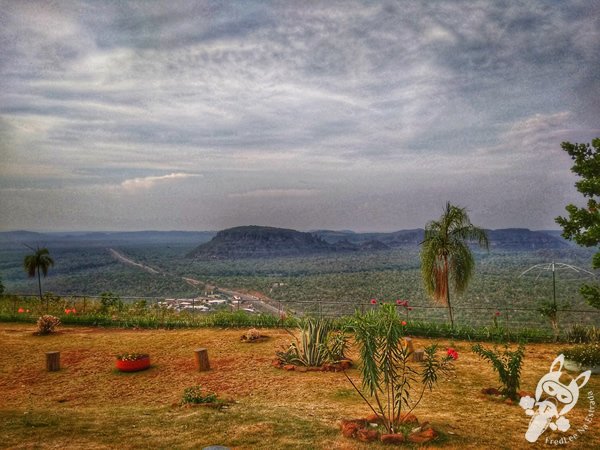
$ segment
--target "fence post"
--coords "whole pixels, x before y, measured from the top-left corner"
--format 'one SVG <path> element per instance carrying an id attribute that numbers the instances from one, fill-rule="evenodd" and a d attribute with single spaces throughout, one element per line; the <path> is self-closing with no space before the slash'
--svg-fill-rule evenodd
<path id="1" fill-rule="evenodd" d="M 46 365 L 47 371 L 59 371 L 60 369 L 60 352 L 56 351 L 52 351 L 50 352 L 46 352 Z"/>
<path id="2" fill-rule="evenodd" d="M 210 366 L 208 356 L 208 350 L 205 348 L 199 348 L 195 350 L 196 361 L 198 366 L 198 371 L 206 371 L 210 370 Z"/>

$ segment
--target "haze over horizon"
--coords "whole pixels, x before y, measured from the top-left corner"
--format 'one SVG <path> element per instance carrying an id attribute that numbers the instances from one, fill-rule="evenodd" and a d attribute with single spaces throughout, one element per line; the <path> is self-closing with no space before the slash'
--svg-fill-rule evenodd
<path id="1" fill-rule="evenodd" d="M 413 2 L 281 2 L 274 4 L 250 1 L 98 2 L 94 1 L 30 2 L 0 1 L 0 231 L 23 229 L 37 231 L 213 230 L 252 224 L 306 230 L 391 231 L 421 227 L 441 214 L 446 200 L 468 209 L 473 224 L 490 229 L 516 227 L 557 230 L 554 220 L 569 202 L 582 203 L 582 196 L 575 190 L 570 158 L 560 148 L 561 141 L 588 142 L 600 135 L 600 3 L 593 1 L 532 1 L 519 4 L 497 0 Z"/>

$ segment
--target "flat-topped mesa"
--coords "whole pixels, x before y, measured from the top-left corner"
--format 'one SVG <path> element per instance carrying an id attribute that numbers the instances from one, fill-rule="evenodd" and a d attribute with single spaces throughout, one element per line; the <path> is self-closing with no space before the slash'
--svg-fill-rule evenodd
<path id="1" fill-rule="evenodd" d="M 287 229 L 259 226 L 241 226 L 219 231 L 212 240 L 197 247 L 186 256 L 201 259 L 227 259 L 250 258 L 267 258 L 285 256 L 298 256 L 325 253 L 358 251 L 358 247 L 347 242 L 342 245 L 329 243 L 314 234 Z"/>

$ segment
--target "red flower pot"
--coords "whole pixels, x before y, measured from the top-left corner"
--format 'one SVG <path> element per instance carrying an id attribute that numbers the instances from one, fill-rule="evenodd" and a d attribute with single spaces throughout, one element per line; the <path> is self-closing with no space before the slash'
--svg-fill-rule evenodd
<path id="1" fill-rule="evenodd" d="M 116 367 L 119 371 L 124 372 L 134 372 L 143 370 L 147 369 L 150 365 L 150 356 L 146 356 L 141 358 L 133 360 L 122 360 L 116 359 Z"/>

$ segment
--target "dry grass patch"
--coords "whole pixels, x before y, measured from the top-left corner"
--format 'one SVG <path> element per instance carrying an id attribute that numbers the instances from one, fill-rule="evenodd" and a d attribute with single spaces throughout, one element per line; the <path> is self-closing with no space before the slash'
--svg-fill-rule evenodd
<path id="1" fill-rule="evenodd" d="M 290 335 L 282 330 L 260 330 L 272 338 L 259 346 L 240 343 L 240 330 L 201 329 L 187 330 L 125 330 L 86 328 L 65 328 L 54 336 L 32 336 L 33 326 L 24 324 L 0 324 L 0 443 L 9 448 L 200 448 L 214 443 L 241 449 L 317 448 L 342 449 L 384 448 L 381 444 L 366 445 L 341 437 L 339 422 L 343 418 L 368 416 L 370 412 L 340 372 L 287 372 L 271 367 L 277 348 L 289 344 Z M 490 401 L 479 393 L 482 388 L 497 385 L 497 378 L 491 367 L 470 352 L 470 343 L 439 340 L 441 345 L 455 347 L 459 353 L 455 373 L 448 379 L 442 380 L 415 412 L 420 419 L 430 421 L 442 434 L 440 441 L 433 445 L 445 448 L 531 448 L 523 438 L 529 421 L 521 408 Z M 549 344 L 527 345 L 521 388 L 533 392 L 540 376 L 547 372 L 560 347 Z M 224 398 L 233 398 L 236 402 L 224 411 L 207 408 L 183 408 L 179 406 L 184 388 L 198 384 Z M 124 352 L 150 353 L 152 363 L 151 369 L 136 373 L 119 373 L 114 368 L 115 355 Z M 568 448 L 600 448 L 599 412 L 590 430 Z M 196 372 L 193 350 L 199 347 L 208 348 L 211 367 L 210 372 Z M 60 350 L 62 369 L 58 372 L 45 372 L 44 352 Z M 582 424 L 588 411 L 583 394 L 577 406 L 568 414 L 572 424 Z M 593 391 L 600 400 L 600 377 L 594 375 L 582 392 Z M 421 347 L 431 341 L 415 338 L 415 345 Z M 348 372 L 356 382 L 360 379 L 356 369 Z M 546 433 L 541 437 L 561 435 Z"/>

